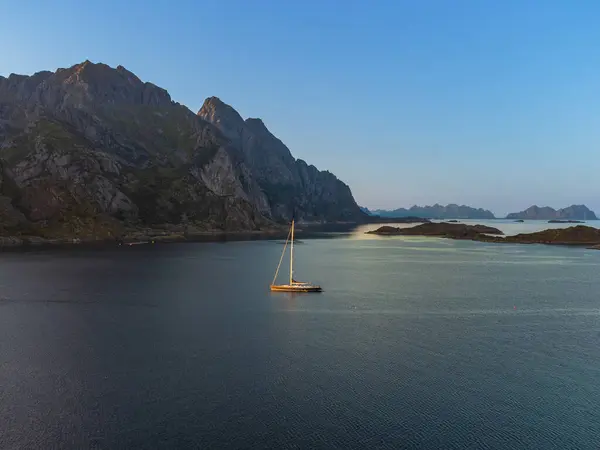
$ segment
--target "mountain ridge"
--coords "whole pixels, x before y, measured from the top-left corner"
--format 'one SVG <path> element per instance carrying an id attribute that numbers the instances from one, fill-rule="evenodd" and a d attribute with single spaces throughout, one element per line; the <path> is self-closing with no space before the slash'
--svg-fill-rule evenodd
<path id="1" fill-rule="evenodd" d="M 383 217 L 402 217 L 415 216 L 432 219 L 436 218 L 441 219 L 494 219 L 495 217 L 491 211 L 480 208 L 475 208 L 468 206 L 455 204 L 441 205 L 437 204 L 424 206 L 414 205 L 409 208 L 398 208 L 394 210 L 370 210 L 371 214 Z"/>
<path id="2" fill-rule="evenodd" d="M 575 204 L 557 210 L 548 206 L 541 207 L 536 205 L 531 206 L 525 210 L 519 212 L 507 214 L 506 218 L 523 220 L 527 219 L 534 220 L 597 220 L 596 214 L 585 205 L 575 205 Z"/>
<path id="3" fill-rule="evenodd" d="M 321 171 L 293 157 L 285 145 L 271 133 L 260 119 L 242 119 L 238 112 L 215 97 L 206 98 L 203 107 L 213 105 L 212 117 L 207 109 L 197 114 L 173 100 L 165 89 L 144 81 L 120 65 L 115 68 L 87 60 L 69 68 L 38 72 L 30 76 L 13 74 L 0 78 L 0 155 L 2 174 L 0 188 L 0 235 L 31 233 L 47 236 L 102 237 L 119 235 L 131 230 L 158 226 L 190 230 L 255 230 L 268 228 L 294 217 L 303 222 L 359 221 L 364 218 L 348 186 L 327 171 Z M 224 126 L 234 122 L 240 127 Z"/>
<path id="4" fill-rule="evenodd" d="M 294 216 L 305 217 L 315 220 L 332 215 L 331 206 L 337 199 L 342 199 L 341 210 L 334 218 L 343 221 L 356 217 L 363 217 L 362 212 L 352 197 L 350 189 L 346 184 L 340 181 L 329 171 L 319 171 L 315 166 L 308 164 L 303 160 L 294 158 L 287 146 L 278 138 L 269 131 L 262 119 L 256 118 L 243 119 L 233 108 L 217 97 L 209 97 L 199 111 L 198 116 L 217 127 L 225 135 L 238 145 L 248 166 L 253 173 L 261 190 L 267 194 L 273 217 L 278 220 Z"/>

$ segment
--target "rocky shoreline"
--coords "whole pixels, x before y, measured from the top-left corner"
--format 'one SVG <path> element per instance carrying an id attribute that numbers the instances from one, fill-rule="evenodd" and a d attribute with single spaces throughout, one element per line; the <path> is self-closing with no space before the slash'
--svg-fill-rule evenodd
<path id="1" fill-rule="evenodd" d="M 252 230 L 242 229 L 201 229 L 194 227 L 186 227 L 167 225 L 160 228 L 132 228 L 96 234 L 76 234 L 66 233 L 62 235 L 31 235 L 25 234 L 0 236 L 0 250 L 27 248 L 40 248 L 106 246 L 130 246 L 148 244 L 175 243 L 212 242 L 270 239 L 285 239 L 289 231 L 289 224 L 282 225 L 274 224 L 270 227 Z M 354 222 L 332 222 L 328 223 L 310 222 L 300 222 L 296 228 L 296 235 L 305 237 L 321 235 L 329 233 L 349 232 L 361 224 Z"/>
<path id="2" fill-rule="evenodd" d="M 44 237 L 32 235 L 8 236 L 0 236 L 0 250 L 30 247 L 42 247 L 114 245 L 112 246 L 184 242 L 198 242 L 232 240 L 244 240 L 249 238 L 278 237 L 287 235 L 287 229 L 274 227 L 260 230 L 198 230 L 190 231 L 150 229 L 138 230 L 131 230 L 122 234 L 112 236 L 100 235 L 92 236 L 88 235 L 79 237 Z"/>
<path id="3" fill-rule="evenodd" d="M 600 250 L 600 229 L 581 225 L 559 229 L 549 229 L 532 233 L 524 233 L 505 237 L 503 232 L 496 228 L 480 225 L 469 225 L 443 222 L 419 225 L 408 228 L 398 228 L 384 225 L 376 230 L 365 232 L 369 234 L 388 236 L 426 236 L 494 243 L 535 244 L 575 246 Z"/>

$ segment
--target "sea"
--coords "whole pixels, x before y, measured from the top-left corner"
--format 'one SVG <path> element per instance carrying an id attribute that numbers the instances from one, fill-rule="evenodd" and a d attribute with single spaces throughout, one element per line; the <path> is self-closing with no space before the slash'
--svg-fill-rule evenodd
<path id="1" fill-rule="evenodd" d="M 383 237 L 364 234 L 376 224 L 349 231 L 302 239 L 295 245 L 294 278 L 319 283 L 325 291 L 319 294 L 271 293 L 268 289 L 284 246 L 281 240 L 143 245 L 130 247 L 78 248 L 0 253 L 0 449 L 600 449 L 600 251 L 558 246 L 498 244 L 415 237 Z M 543 222 L 472 221 L 501 228 L 507 235 L 553 227 Z M 283 259 L 281 281 L 288 275 L 289 264 Z"/>

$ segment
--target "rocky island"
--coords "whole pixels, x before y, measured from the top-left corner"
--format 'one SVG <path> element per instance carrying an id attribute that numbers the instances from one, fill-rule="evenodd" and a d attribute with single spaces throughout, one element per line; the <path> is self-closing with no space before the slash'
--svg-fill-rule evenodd
<path id="1" fill-rule="evenodd" d="M 443 237 L 457 239 L 465 239 L 474 240 L 478 237 L 486 234 L 493 235 L 503 235 L 503 232 L 496 228 L 483 225 L 471 225 L 443 222 L 439 223 L 427 223 L 411 227 L 404 228 L 388 226 L 383 226 L 375 230 L 366 232 L 368 234 L 387 235 L 422 236 Z"/>
<path id="2" fill-rule="evenodd" d="M 467 225 L 441 222 L 425 224 L 407 228 L 384 226 L 366 233 L 385 236 L 428 236 L 455 239 L 464 239 L 482 242 L 526 244 L 538 244 L 580 246 L 596 249 L 600 249 L 600 229 L 581 225 L 562 229 L 549 229 L 538 232 L 518 234 L 511 236 L 503 236 L 502 232 L 495 228 L 482 225 Z"/>
<path id="3" fill-rule="evenodd" d="M 526 233 L 509 236 L 498 240 L 494 239 L 493 242 L 519 243 L 522 244 L 541 244 L 558 245 L 579 246 L 592 247 L 600 245 L 600 229 L 582 225 L 578 225 L 572 227 L 556 229 L 549 229 L 532 233 Z M 490 241 L 487 237 L 485 240 Z"/>
<path id="4" fill-rule="evenodd" d="M 402 223 L 406 224 L 415 223 L 429 223 L 432 221 L 429 219 L 420 217 L 412 216 L 394 218 L 392 217 L 384 217 L 372 215 L 363 222 L 366 223 Z"/>
<path id="5" fill-rule="evenodd" d="M 506 216 L 507 219 L 518 219 L 541 220 L 597 220 L 595 213 L 584 205 L 572 205 L 568 207 L 556 210 L 550 207 L 541 207 L 534 205 L 525 210 L 517 213 L 511 213 Z"/>
<path id="6" fill-rule="evenodd" d="M 475 208 L 464 205 L 452 204 L 444 205 L 437 204 L 429 206 L 421 206 L 415 205 L 409 208 L 400 208 L 393 210 L 375 210 L 370 213 L 382 217 L 396 218 L 414 216 L 432 219 L 495 219 L 494 215 L 491 211 L 480 208 Z"/>

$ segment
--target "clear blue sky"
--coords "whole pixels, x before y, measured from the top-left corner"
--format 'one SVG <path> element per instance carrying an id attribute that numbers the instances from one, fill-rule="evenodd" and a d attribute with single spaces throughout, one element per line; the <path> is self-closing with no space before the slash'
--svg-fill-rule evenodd
<path id="1" fill-rule="evenodd" d="M 335 174 L 350 185 L 359 204 L 373 208 L 456 202 L 489 208 L 500 214 L 537 204 L 558 207 L 584 202 L 600 213 L 600 1 L 457 0 L 395 1 L 312 0 L 306 1 L 261 0 L 151 1 L 0 0 L 1 75 L 67 67 L 87 59 L 115 66 L 122 64 L 143 79 L 167 88 L 174 99 L 197 111 L 205 97 L 215 95 L 236 108 L 244 117 L 259 117 L 289 146 L 293 154 Z"/>

